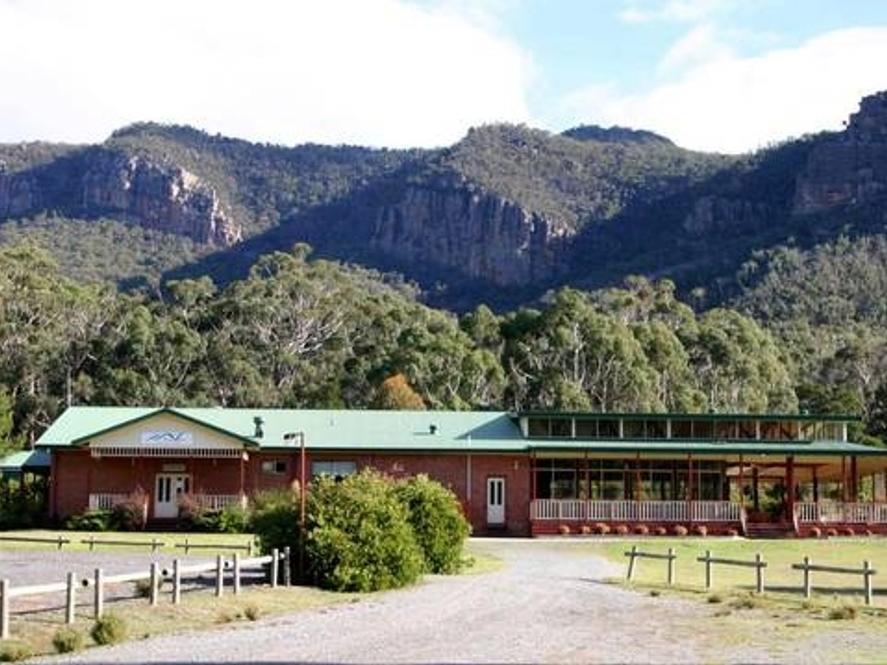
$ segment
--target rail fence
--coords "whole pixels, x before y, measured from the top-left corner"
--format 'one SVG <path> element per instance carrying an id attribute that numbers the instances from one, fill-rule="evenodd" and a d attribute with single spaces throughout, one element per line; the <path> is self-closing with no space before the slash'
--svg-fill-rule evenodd
<path id="1" fill-rule="evenodd" d="M 191 577 L 196 577 L 208 572 L 214 573 L 214 595 L 220 598 L 224 595 L 226 572 L 230 570 L 231 584 L 234 595 L 240 594 L 242 585 L 242 572 L 247 569 L 267 568 L 267 581 L 273 589 L 281 583 L 285 586 L 292 586 L 292 562 L 290 548 L 286 547 L 281 551 L 275 548 L 269 555 L 243 558 L 239 553 L 234 553 L 229 560 L 220 554 L 211 562 L 185 565 L 178 559 L 174 559 L 170 568 L 161 568 L 157 562 L 151 563 L 149 569 L 110 575 L 106 575 L 102 568 L 96 568 L 92 577 L 78 581 L 76 573 L 68 571 L 64 582 L 59 582 L 22 586 L 14 586 L 8 578 L 0 579 L 0 640 L 10 639 L 11 600 L 15 598 L 65 592 L 65 623 L 74 624 L 78 588 L 91 588 L 93 592 L 93 617 L 97 619 L 103 615 L 106 585 L 149 581 L 148 600 L 151 607 L 159 605 L 161 581 L 171 579 L 171 603 L 181 604 L 182 580 Z"/>
<path id="2" fill-rule="evenodd" d="M 65 545 L 77 543 L 89 545 L 89 551 L 94 551 L 96 546 L 110 546 L 143 547 L 150 548 L 152 553 L 156 553 L 159 549 L 170 546 L 176 549 L 184 549 L 186 555 L 193 549 L 232 551 L 244 551 L 250 556 L 254 553 L 255 543 L 252 539 L 247 544 L 235 543 L 195 543 L 186 538 L 184 542 L 168 543 L 153 537 L 150 541 L 130 539 L 106 539 L 94 536 L 78 539 L 60 535 L 56 537 L 19 536 L 0 536 L 0 543 L 11 542 L 46 544 L 53 544 L 61 551 Z"/>
<path id="3" fill-rule="evenodd" d="M 804 556 L 801 563 L 791 564 L 791 569 L 803 571 L 803 579 L 801 590 L 805 598 L 810 598 L 812 593 L 812 572 L 818 572 L 862 576 L 862 589 L 865 605 L 872 605 L 874 593 L 873 578 L 877 573 L 869 560 L 863 560 L 861 568 L 852 568 L 844 566 L 832 566 L 820 564 L 814 564 L 809 556 Z M 697 562 L 704 564 L 704 588 L 709 591 L 714 585 L 714 565 L 755 568 L 755 591 L 760 594 L 765 593 L 765 579 L 764 572 L 768 565 L 761 553 L 756 553 L 753 560 L 718 557 L 713 555 L 710 550 L 706 550 L 703 555 L 696 557 Z M 626 579 L 633 582 L 637 569 L 637 562 L 640 558 L 667 560 L 667 585 L 672 586 L 675 580 L 675 564 L 677 556 L 673 548 L 669 548 L 667 553 L 642 551 L 635 545 L 623 554 L 629 558 Z"/>

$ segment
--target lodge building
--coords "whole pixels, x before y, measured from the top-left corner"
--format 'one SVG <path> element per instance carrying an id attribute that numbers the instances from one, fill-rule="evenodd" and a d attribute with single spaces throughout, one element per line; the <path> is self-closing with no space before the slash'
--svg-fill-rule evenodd
<path id="1" fill-rule="evenodd" d="M 395 477 L 425 473 L 453 489 L 477 534 L 533 535 L 586 532 L 605 524 L 611 528 L 705 527 L 708 533 L 736 533 L 748 535 L 807 535 L 814 527 L 887 533 L 886 451 L 847 441 L 852 417 L 778 414 L 604 414 L 549 412 L 497 412 L 71 407 L 37 440 L 37 450 L 49 453 L 49 513 L 60 519 L 92 509 L 107 509 L 140 490 L 147 520 L 160 524 L 176 521 L 184 497 L 210 509 L 248 501 L 250 495 L 269 488 L 294 486 L 322 474 L 344 476 L 368 466 Z"/>

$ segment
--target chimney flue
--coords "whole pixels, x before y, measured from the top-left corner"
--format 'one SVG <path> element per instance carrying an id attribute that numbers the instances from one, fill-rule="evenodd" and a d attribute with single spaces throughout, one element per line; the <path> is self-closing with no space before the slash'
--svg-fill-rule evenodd
<path id="1" fill-rule="evenodd" d="M 263 438 L 263 422 L 264 422 L 262 418 L 257 415 L 254 419 L 255 430 L 254 435 L 255 438 Z"/>

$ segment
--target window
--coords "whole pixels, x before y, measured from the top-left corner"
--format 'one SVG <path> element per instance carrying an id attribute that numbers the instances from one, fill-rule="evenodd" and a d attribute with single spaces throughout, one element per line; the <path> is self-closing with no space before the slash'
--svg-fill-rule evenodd
<path id="1" fill-rule="evenodd" d="M 285 475 L 287 471 L 287 462 L 284 460 L 267 460 L 261 462 L 261 469 L 263 473 L 274 475 Z"/>
<path id="2" fill-rule="evenodd" d="M 645 421 L 641 420 L 625 420 L 623 423 L 623 434 L 625 439 L 642 439 L 646 438 Z"/>
<path id="3" fill-rule="evenodd" d="M 760 426 L 761 428 L 761 439 L 774 441 L 780 439 L 780 423 L 776 421 L 762 421 Z"/>
<path id="4" fill-rule="evenodd" d="M 673 420 L 671 426 L 671 434 L 673 439 L 688 439 L 692 438 L 692 423 L 688 420 Z"/>
<path id="5" fill-rule="evenodd" d="M 757 421 L 753 420 L 741 420 L 739 424 L 738 438 L 743 439 L 757 439 Z"/>
<path id="6" fill-rule="evenodd" d="M 576 434 L 577 438 L 588 439 L 597 438 L 598 434 L 598 422 L 594 420 L 586 420 L 578 419 L 576 422 Z"/>
<path id="7" fill-rule="evenodd" d="M 646 423 L 646 437 L 650 439 L 662 439 L 666 438 L 666 433 L 667 425 L 665 420 L 648 420 Z"/>
<path id="8" fill-rule="evenodd" d="M 312 476 L 316 477 L 324 475 L 339 479 L 343 478 L 356 472 L 356 463 L 352 461 L 317 461 L 312 463 Z"/>
<path id="9" fill-rule="evenodd" d="M 541 418 L 530 418 L 528 421 L 528 434 L 532 437 L 545 437 L 549 436 L 549 420 Z"/>
<path id="10" fill-rule="evenodd" d="M 736 421 L 726 420 L 718 420 L 715 424 L 716 439 L 728 440 L 737 438 L 737 425 Z"/>
<path id="11" fill-rule="evenodd" d="M 707 420 L 696 420 L 692 422 L 692 438 L 697 439 L 710 439 L 713 435 L 713 425 L 711 421 Z"/>
<path id="12" fill-rule="evenodd" d="M 572 421 L 569 419 L 552 419 L 550 422 L 550 436 L 561 438 L 572 438 Z"/>
<path id="13" fill-rule="evenodd" d="M 618 420 L 601 420 L 598 424 L 598 437 L 603 438 L 615 439 L 619 438 L 619 424 Z"/>

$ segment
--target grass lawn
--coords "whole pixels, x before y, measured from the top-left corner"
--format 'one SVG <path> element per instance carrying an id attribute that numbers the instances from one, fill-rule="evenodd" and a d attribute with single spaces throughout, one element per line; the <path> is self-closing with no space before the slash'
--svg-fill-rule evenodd
<path id="1" fill-rule="evenodd" d="M 620 565 L 623 581 L 628 559 L 623 554 L 634 544 L 641 551 L 664 553 L 672 546 L 677 554 L 675 591 L 703 596 L 733 594 L 747 594 L 755 589 L 754 568 L 714 565 L 712 592 L 704 590 L 704 564 L 696 561 L 707 549 L 716 557 L 753 560 L 756 552 L 760 552 L 768 565 L 765 571 L 766 596 L 769 600 L 797 604 L 804 603 L 802 588 L 803 573 L 791 568 L 791 564 L 801 562 L 804 556 L 809 556 L 814 563 L 855 568 L 861 568 L 864 559 L 868 559 L 879 573 L 874 576 L 875 607 L 887 609 L 887 539 L 873 538 L 818 540 L 811 539 L 757 540 L 698 538 L 661 539 L 657 538 L 590 543 L 588 547 Z M 862 604 L 862 576 L 813 572 L 813 596 L 807 605 L 827 607 L 845 603 Z M 634 584 L 639 587 L 666 591 L 666 561 L 639 559 Z"/>
<path id="2" fill-rule="evenodd" d="M 80 552 L 89 550 L 88 538 L 94 537 L 98 540 L 118 540 L 139 542 L 145 545 L 109 545 L 95 544 L 95 551 L 108 552 L 151 552 L 150 544 L 153 538 L 165 544 L 157 551 L 184 553 L 183 548 L 174 548 L 174 544 L 184 544 L 186 537 L 191 544 L 208 545 L 217 545 L 219 547 L 191 550 L 191 554 L 206 554 L 227 553 L 226 546 L 237 545 L 247 545 L 254 537 L 250 534 L 191 533 L 177 532 L 160 533 L 154 532 L 98 532 L 55 530 L 0 531 L 0 537 L 14 537 L 47 538 L 55 540 L 60 536 L 72 541 L 63 545 L 62 551 Z M 0 540 L 0 550 L 38 550 L 57 549 L 57 544 L 51 543 L 11 542 Z"/>
<path id="3" fill-rule="evenodd" d="M 178 606 L 170 604 L 167 592 L 162 595 L 160 605 L 151 609 L 145 599 L 130 599 L 107 602 L 105 610 L 122 618 L 128 627 L 127 639 L 143 639 L 159 634 L 214 627 L 249 621 L 254 618 L 296 611 L 318 606 L 357 601 L 361 596 L 357 594 L 327 592 L 308 587 L 272 588 L 264 587 L 246 589 L 237 597 L 229 592 L 221 599 L 215 598 L 210 592 L 200 591 L 183 594 L 182 603 Z M 14 651 L 22 647 L 25 653 L 34 654 L 54 653 L 52 639 L 56 632 L 64 626 L 64 615 L 62 610 L 55 610 L 23 615 L 13 614 L 11 629 L 12 641 L 0 644 L 0 661 L 4 660 L 4 649 Z M 89 634 L 93 621 L 90 607 L 80 605 L 73 628 L 82 634 L 84 647 L 94 644 Z"/>

